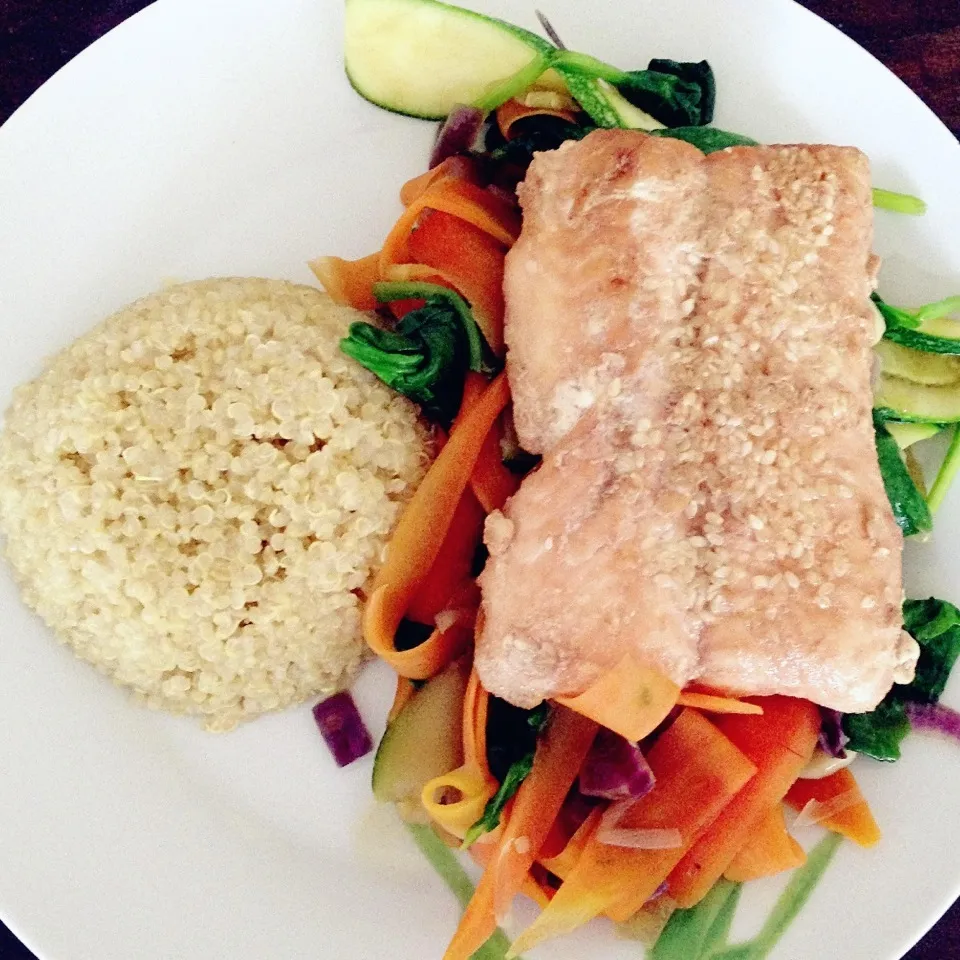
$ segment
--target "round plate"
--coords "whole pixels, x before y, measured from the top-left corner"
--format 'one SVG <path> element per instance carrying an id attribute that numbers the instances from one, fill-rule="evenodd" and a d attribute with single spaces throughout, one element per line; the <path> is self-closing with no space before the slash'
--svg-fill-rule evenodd
<path id="1" fill-rule="evenodd" d="M 339 772 L 327 755 L 306 708 L 263 719 L 228 736 L 205 735 L 194 723 L 144 711 L 62 648 L 22 605 L 7 573 L 0 576 L 3 639 L 0 645 L 0 913 L 42 958 L 109 960 L 260 960 L 264 957 L 416 960 L 439 956 L 456 921 L 456 904 L 387 812 L 376 810 L 369 793 L 370 759 Z M 0 361 L 0 398 L 5 405 L 14 384 L 38 372 L 42 358 L 124 303 L 170 280 L 243 273 L 311 280 L 304 261 L 323 252 L 355 257 L 376 249 L 398 212 L 397 187 L 423 168 L 434 126 L 381 112 L 350 91 L 341 64 L 342 3 L 325 0 L 160 0 L 83 53 L 34 96 L 0 131 L 0 315 L 6 330 Z M 881 287 L 894 302 L 926 301 L 954 292 L 960 273 L 960 146 L 901 82 L 844 37 L 788 0 L 630 0 L 551 0 L 547 12 L 567 44 L 632 68 L 655 56 L 711 60 L 720 82 L 717 124 L 768 141 L 821 141 L 859 145 L 873 158 L 876 184 L 925 196 L 932 208 L 923 220 L 878 213 L 876 248 L 885 260 Z M 960 752 L 950 744 L 913 737 L 899 765 L 857 764 L 885 837 L 879 849 L 868 853 L 847 845 L 774 956 L 790 960 L 831 956 L 862 960 L 899 957 L 960 890 Z M 960 542 L 960 490 L 954 490 L 929 545 L 911 546 L 907 581 L 910 593 L 960 599 L 954 544 Z M 640 951 L 599 923 L 532 957 L 634 959 Z M 372 668 L 358 686 L 360 705 L 378 734 L 389 697 L 387 672 Z M 751 933 L 779 885 L 758 883 L 741 910 L 735 933 Z M 535 27 L 533 7 L 506 0 L 473 0 L 476 7 Z"/>

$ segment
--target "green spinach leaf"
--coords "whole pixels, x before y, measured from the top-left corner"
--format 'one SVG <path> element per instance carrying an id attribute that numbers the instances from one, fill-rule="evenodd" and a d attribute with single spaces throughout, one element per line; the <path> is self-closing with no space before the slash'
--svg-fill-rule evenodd
<path id="1" fill-rule="evenodd" d="M 533 753 L 512 764 L 495 795 L 488 801 L 482 815 L 468 830 L 463 840 L 462 849 L 467 848 L 482 834 L 496 829 L 499 824 L 503 810 L 507 803 L 515 794 L 532 769 Z"/>
<path id="2" fill-rule="evenodd" d="M 347 336 L 340 343 L 342 351 L 372 372 L 390 387 L 420 405 L 426 416 L 448 426 L 459 408 L 466 370 L 489 372 L 491 368 L 486 360 L 483 338 L 468 306 L 459 295 L 445 287 L 424 283 L 383 283 L 374 285 L 374 293 L 378 300 L 385 303 L 405 299 L 424 299 L 425 305 L 405 315 L 392 330 L 361 321 L 351 324 Z"/>
<path id="3" fill-rule="evenodd" d="M 953 604 L 933 598 L 922 600 L 907 600 L 903 606 L 905 628 L 920 644 L 921 650 L 914 679 L 910 684 L 905 686 L 905 698 L 918 702 L 935 703 L 941 697 L 953 667 L 960 655 L 960 610 Z"/>
<path id="4" fill-rule="evenodd" d="M 574 88 L 583 89 L 582 84 L 569 82 L 602 80 L 613 85 L 629 102 L 668 126 L 700 126 L 712 121 L 716 97 L 716 84 L 712 69 L 707 61 L 681 62 L 669 59 L 652 59 L 645 70 L 623 71 L 592 56 L 574 51 L 566 50 L 556 53 L 553 65 L 567 81 L 572 93 L 590 114 L 596 112 L 585 103 Z M 606 127 L 620 125 L 613 122 L 604 122 L 601 110 L 595 119 Z"/>
<path id="5" fill-rule="evenodd" d="M 716 84 L 713 71 L 707 60 L 696 62 L 680 62 L 669 59 L 655 58 L 650 61 L 647 70 L 652 72 L 676 76 L 681 80 L 697 87 L 699 91 L 698 117 L 692 121 L 693 125 L 701 126 L 712 123 L 716 100 Z"/>
<path id="6" fill-rule="evenodd" d="M 857 714 L 845 714 L 843 721 L 843 729 L 849 739 L 847 748 L 883 761 L 894 761 L 901 758 L 900 744 L 910 731 L 910 724 L 906 712 L 904 701 L 888 695 L 872 712 Z"/>
<path id="7" fill-rule="evenodd" d="M 849 748 L 881 760 L 894 761 L 901 757 L 900 744 L 911 728 L 906 706 L 908 702 L 936 703 L 942 694 L 950 674 L 960 654 L 960 610 L 951 603 L 933 598 L 922 600 L 907 600 L 903 607 L 904 628 L 918 641 L 920 652 L 914 679 L 910 684 L 896 684 L 877 708 L 870 713 L 845 715 L 843 722 L 844 731 L 850 739 Z"/>
<path id="8" fill-rule="evenodd" d="M 581 139 L 597 128 L 593 123 L 574 123 L 547 115 L 535 115 L 515 121 L 512 129 L 513 135 L 510 140 L 504 141 L 498 130 L 491 127 L 491 133 L 496 141 L 492 143 L 488 142 L 489 149 L 485 159 L 494 166 L 502 164 L 518 168 L 513 180 L 521 179 L 532 159 L 534 153 L 557 149 L 564 141 Z"/>
<path id="9" fill-rule="evenodd" d="M 469 847 L 481 834 L 494 830 L 499 824 L 504 807 L 515 794 L 532 769 L 537 738 L 548 721 L 548 706 L 545 701 L 529 711 L 519 709 L 495 698 L 490 698 L 491 708 L 488 723 L 488 758 L 492 772 L 500 778 L 501 782 L 497 793 L 488 801 L 483 814 L 469 829 L 463 841 L 463 848 Z M 501 776 L 504 761 L 509 757 L 511 761 Z M 507 708 L 498 707 L 498 703 Z"/>

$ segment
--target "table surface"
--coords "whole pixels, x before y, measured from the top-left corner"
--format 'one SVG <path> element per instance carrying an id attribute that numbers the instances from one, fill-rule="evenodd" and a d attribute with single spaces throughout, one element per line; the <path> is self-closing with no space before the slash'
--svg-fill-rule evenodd
<path id="1" fill-rule="evenodd" d="M 806 6 L 847 33 L 893 70 L 929 104 L 959 138 L 960 126 L 960 0 L 800 0 Z M 146 0 L 0 0 L 0 124 L 49 76 L 91 42 L 146 5 Z M 943 960 L 960 957 L 960 900 L 908 955 L 903 960 Z M 4 960 L 33 960 L 33 956 L 0 923 L 0 957 Z"/>

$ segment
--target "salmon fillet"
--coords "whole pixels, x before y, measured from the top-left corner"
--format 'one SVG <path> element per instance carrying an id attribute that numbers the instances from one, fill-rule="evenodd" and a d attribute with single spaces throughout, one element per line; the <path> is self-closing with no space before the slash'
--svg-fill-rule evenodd
<path id="1" fill-rule="evenodd" d="M 683 685 L 694 679 L 738 693 L 795 695 L 844 711 L 871 710 L 894 682 L 911 678 L 918 647 L 901 629 L 901 538 L 887 501 L 874 452 L 870 380 L 876 319 L 870 305 L 872 217 L 868 161 L 854 149 L 819 146 L 737 148 L 705 157 L 690 145 L 628 131 L 603 131 L 536 157 L 521 191 L 525 226 L 506 269 L 508 367 L 521 443 L 544 453 L 544 463 L 486 528 L 490 559 L 482 576 L 483 620 L 475 658 L 480 677 L 491 692 L 524 707 L 549 696 L 576 694 L 630 651 Z"/>

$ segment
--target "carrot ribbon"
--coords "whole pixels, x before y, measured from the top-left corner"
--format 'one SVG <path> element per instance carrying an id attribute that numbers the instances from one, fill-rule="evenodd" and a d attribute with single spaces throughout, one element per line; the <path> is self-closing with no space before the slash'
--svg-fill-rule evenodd
<path id="1" fill-rule="evenodd" d="M 658 740 L 647 756 L 657 781 L 652 791 L 626 807 L 618 825 L 629 830 L 675 830 L 680 842 L 673 848 L 645 849 L 616 846 L 600 841 L 598 831 L 592 835 L 576 864 L 545 911 L 511 946 L 511 955 L 531 949 L 544 940 L 568 933 L 605 911 L 619 919 L 629 917 L 650 898 L 688 848 L 751 777 L 756 769 L 713 725 L 694 710 L 685 709 Z"/>
<path id="2" fill-rule="evenodd" d="M 820 730 L 820 715 L 817 707 L 808 701 L 780 696 L 755 698 L 765 711 L 762 716 L 721 716 L 716 718 L 716 725 L 749 759 L 757 768 L 757 774 L 731 802 L 670 875 L 670 893 L 681 907 L 691 907 L 703 898 L 745 845 L 765 815 L 781 800 L 811 758 Z"/>
<path id="3" fill-rule="evenodd" d="M 448 440 L 404 511 L 388 547 L 386 562 L 375 577 L 363 619 L 364 636 L 370 648 L 402 675 L 414 679 L 426 679 L 465 649 L 472 636 L 472 624 L 453 623 L 444 629 L 437 628 L 427 640 L 410 650 L 398 651 L 395 644 L 396 631 L 412 600 L 425 581 L 441 549 L 458 505 L 469 482 L 482 445 L 494 422 L 509 401 L 509 390 L 505 375 L 501 373 L 486 389 L 478 401 L 455 421 Z"/>
<path id="4" fill-rule="evenodd" d="M 824 778 L 815 780 L 805 779 L 797 780 L 786 794 L 786 802 L 792 807 L 801 811 L 812 802 L 822 805 L 823 814 L 816 821 L 828 829 L 843 836 L 864 847 L 872 847 L 879 841 L 881 833 L 870 809 L 852 773 L 847 769 L 842 769 Z M 836 807 L 832 812 L 828 806 L 841 797 L 846 798 L 840 808 Z"/>
<path id="5" fill-rule="evenodd" d="M 614 668 L 601 675 L 591 686 L 578 695 L 556 698 L 558 702 L 635 742 L 650 734 L 667 716 L 676 704 L 680 689 L 660 672 L 637 661 L 631 654 L 626 654 Z"/>
<path id="6" fill-rule="evenodd" d="M 518 790 L 506 825 L 474 894 L 444 955 L 444 960 L 469 960 L 497 928 L 497 917 L 506 914 L 515 895 L 522 890 L 530 871 L 592 744 L 598 726 L 593 722 L 559 706 L 554 711 L 538 742 L 531 771 Z"/>

